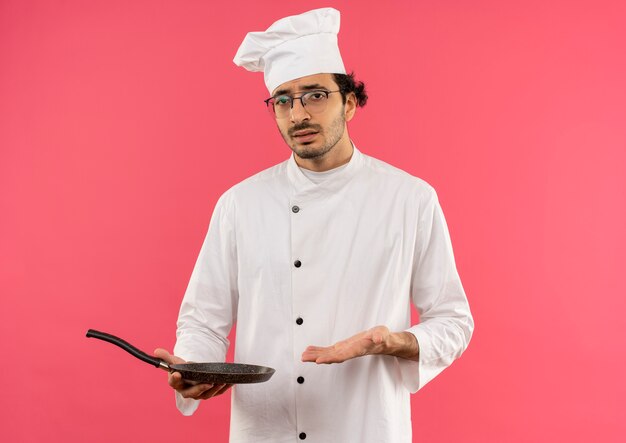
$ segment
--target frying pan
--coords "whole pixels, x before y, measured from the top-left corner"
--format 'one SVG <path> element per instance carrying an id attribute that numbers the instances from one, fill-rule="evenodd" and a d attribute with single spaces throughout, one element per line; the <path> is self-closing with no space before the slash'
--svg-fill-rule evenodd
<path id="1" fill-rule="evenodd" d="M 140 350 L 129 343 L 117 337 L 110 334 L 89 329 L 85 336 L 89 338 L 96 338 L 113 344 L 120 347 L 137 358 L 158 368 L 164 369 L 169 372 L 179 372 L 183 379 L 193 384 L 201 383 L 224 384 L 233 384 L 256 383 L 264 382 L 270 379 L 275 371 L 273 368 L 246 364 L 232 363 L 198 363 L 170 364 L 156 357 L 151 356 Z"/>

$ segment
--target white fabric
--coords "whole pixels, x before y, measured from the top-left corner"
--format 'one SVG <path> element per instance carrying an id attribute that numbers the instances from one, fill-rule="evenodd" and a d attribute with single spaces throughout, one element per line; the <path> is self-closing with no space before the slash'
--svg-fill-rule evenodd
<path id="1" fill-rule="evenodd" d="M 346 73 L 338 46 L 337 37 L 340 26 L 340 12 L 332 8 L 321 8 L 298 15 L 286 17 L 275 22 L 265 32 L 251 32 L 246 35 L 233 60 L 235 64 L 254 72 L 263 71 L 265 82 L 270 94 L 282 83 L 309 75 L 324 73 Z"/>
<path id="2" fill-rule="evenodd" d="M 268 383 L 235 386 L 232 393 L 231 442 L 277 443 L 298 441 L 298 433 L 305 432 L 307 442 L 411 443 L 410 393 L 417 391 L 458 358 L 468 345 L 473 329 L 473 320 L 454 262 L 449 235 L 435 191 L 427 183 L 385 163 L 362 154 L 356 148 L 347 167 L 318 185 L 307 179 L 293 158 L 243 181 L 226 192 L 218 202 L 180 310 L 175 353 L 188 361 L 223 361 L 228 344 L 227 335 L 236 320 L 235 361 L 273 367 L 277 371 Z M 301 362 L 301 354 L 308 345 L 326 346 L 377 325 L 386 325 L 393 331 L 409 330 L 417 337 L 420 347 L 419 363 L 390 356 L 368 356 L 329 366 Z M 200 402 L 177 397 L 178 407 L 185 416 L 193 413 Z M 421 323 L 410 326 L 410 303 L 417 305 Z M 306 380 L 301 385 L 296 380 L 300 375 Z M 301 268 L 294 267 L 295 259 L 301 261 Z M 298 316 L 304 320 L 301 326 L 296 323 Z"/>
<path id="3" fill-rule="evenodd" d="M 301 172 L 312 182 L 315 184 L 318 184 L 328 179 L 337 174 L 349 165 L 347 164 L 331 169 L 327 171 L 321 171 L 321 172 L 309 170 L 305 168 L 300 168 Z"/>

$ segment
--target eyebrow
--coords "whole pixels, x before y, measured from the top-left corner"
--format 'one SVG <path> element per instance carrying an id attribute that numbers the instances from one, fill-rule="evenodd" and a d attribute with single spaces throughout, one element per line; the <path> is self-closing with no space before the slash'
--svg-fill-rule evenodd
<path id="1" fill-rule="evenodd" d="M 299 89 L 305 91 L 316 90 L 328 90 L 328 88 L 322 85 L 315 83 L 317 84 L 304 85 Z M 282 89 L 277 91 L 272 95 L 275 96 L 289 94 L 292 92 L 290 89 Z"/>

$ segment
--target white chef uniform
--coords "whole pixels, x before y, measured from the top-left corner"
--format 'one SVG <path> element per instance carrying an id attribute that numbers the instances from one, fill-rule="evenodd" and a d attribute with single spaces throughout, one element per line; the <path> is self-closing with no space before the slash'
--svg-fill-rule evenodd
<path id="1" fill-rule="evenodd" d="M 224 361 L 231 326 L 236 322 L 235 361 L 273 367 L 277 371 L 267 383 L 233 386 L 230 442 L 278 443 L 299 441 L 316 442 L 411 443 L 410 393 L 418 390 L 461 355 L 467 346 L 473 330 L 473 319 L 457 272 L 447 227 L 434 189 L 424 181 L 355 150 L 348 165 L 317 185 L 307 178 L 298 167 L 293 157 L 234 186 L 219 199 L 180 310 L 175 354 L 187 360 L 202 362 Z M 328 366 L 301 362 L 301 354 L 308 345 L 327 346 L 377 325 L 386 325 L 392 331 L 411 331 L 420 344 L 419 362 L 388 356 L 367 356 Z M 177 396 L 177 404 L 182 414 L 193 414 L 199 402 Z M 414 303 L 420 314 L 420 324 L 410 326 L 410 302 Z"/>

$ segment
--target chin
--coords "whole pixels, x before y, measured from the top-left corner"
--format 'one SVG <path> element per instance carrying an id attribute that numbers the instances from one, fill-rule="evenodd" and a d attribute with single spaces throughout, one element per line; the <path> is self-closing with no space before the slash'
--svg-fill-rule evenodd
<path id="1" fill-rule="evenodd" d="M 299 145 L 301 146 L 295 145 L 297 146 L 292 147 L 293 151 L 301 158 L 305 159 L 318 158 L 324 155 L 327 151 L 320 147 L 317 148 L 304 145 L 305 146 Z"/>

